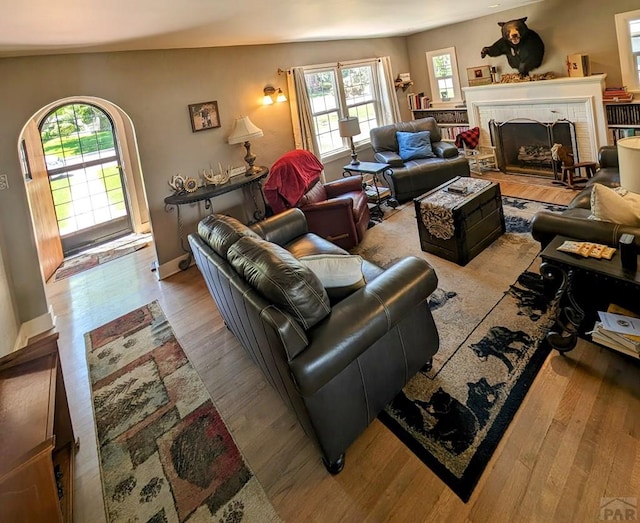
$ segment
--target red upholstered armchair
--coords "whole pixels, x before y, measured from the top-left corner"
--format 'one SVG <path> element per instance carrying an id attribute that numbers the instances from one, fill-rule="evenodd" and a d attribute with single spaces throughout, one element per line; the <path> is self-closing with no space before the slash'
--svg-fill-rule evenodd
<path id="1" fill-rule="evenodd" d="M 346 249 L 353 247 L 361 241 L 368 227 L 370 216 L 366 194 L 363 190 L 361 176 L 353 176 L 322 184 L 320 178 L 323 168 L 319 160 L 310 152 L 305 150 L 295 150 L 287 153 L 277 160 L 273 166 L 263 188 L 265 196 L 275 215 L 291 207 L 298 207 L 305 213 L 309 231 L 319 235 Z"/>

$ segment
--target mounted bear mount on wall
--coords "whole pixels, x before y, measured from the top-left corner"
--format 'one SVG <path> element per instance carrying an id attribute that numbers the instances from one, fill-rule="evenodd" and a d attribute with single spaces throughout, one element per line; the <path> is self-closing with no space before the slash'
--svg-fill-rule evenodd
<path id="1" fill-rule="evenodd" d="M 540 66 L 542 62 L 544 54 L 544 45 L 540 36 L 534 31 L 528 28 L 526 24 L 527 17 L 505 22 L 497 22 L 502 31 L 502 37 L 489 47 L 483 47 L 481 54 L 482 59 L 486 56 L 496 57 L 501 55 L 506 54 L 509 65 L 523 76 L 528 76 L 530 71 Z"/>

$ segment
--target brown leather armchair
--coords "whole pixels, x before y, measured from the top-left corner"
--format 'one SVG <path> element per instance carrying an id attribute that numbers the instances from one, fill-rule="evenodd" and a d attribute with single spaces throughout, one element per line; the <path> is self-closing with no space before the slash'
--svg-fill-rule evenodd
<path id="1" fill-rule="evenodd" d="M 287 153 L 274 163 L 264 187 L 265 196 L 275 215 L 289 208 L 298 207 L 305 213 L 308 230 L 346 249 L 356 246 L 363 238 L 370 220 L 370 214 L 367 197 L 362 185 L 361 176 L 353 176 L 322 184 L 320 178 L 323 166 L 311 152 L 304 150 L 295 150 Z"/>

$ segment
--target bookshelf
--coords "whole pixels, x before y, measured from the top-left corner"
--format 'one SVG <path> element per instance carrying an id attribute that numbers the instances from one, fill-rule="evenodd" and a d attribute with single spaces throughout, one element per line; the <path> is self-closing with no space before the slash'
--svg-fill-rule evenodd
<path id="1" fill-rule="evenodd" d="M 443 140 L 451 141 L 455 140 L 455 137 L 462 132 L 469 130 L 468 114 L 466 108 L 443 109 L 430 109 L 412 110 L 414 119 L 433 117 L 440 128 Z"/>
<path id="2" fill-rule="evenodd" d="M 609 134 L 609 141 L 615 145 L 618 139 L 631 136 L 636 136 L 640 135 L 640 101 L 626 103 L 615 103 L 609 102 L 605 104 L 605 109 L 607 118 L 607 122 Z"/>

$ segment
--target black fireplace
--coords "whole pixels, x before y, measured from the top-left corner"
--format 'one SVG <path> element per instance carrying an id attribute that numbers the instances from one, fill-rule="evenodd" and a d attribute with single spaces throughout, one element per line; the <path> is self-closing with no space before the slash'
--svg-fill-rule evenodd
<path id="1" fill-rule="evenodd" d="M 492 143 L 496 149 L 496 159 L 498 167 L 503 173 L 535 175 L 558 178 L 558 167 L 552 158 L 551 149 L 554 143 L 562 144 L 567 151 L 572 154 L 575 162 L 579 161 L 575 132 L 575 126 L 573 122 L 563 119 L 552 122 L 543 122 L 527 119 L 515 119 L 504 122 L 489 121 L 489 126 Z"/>

